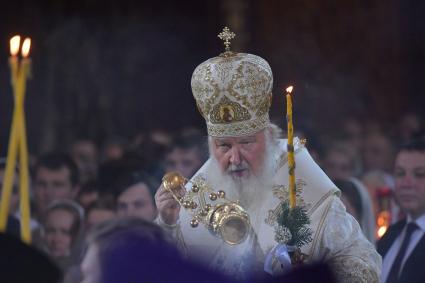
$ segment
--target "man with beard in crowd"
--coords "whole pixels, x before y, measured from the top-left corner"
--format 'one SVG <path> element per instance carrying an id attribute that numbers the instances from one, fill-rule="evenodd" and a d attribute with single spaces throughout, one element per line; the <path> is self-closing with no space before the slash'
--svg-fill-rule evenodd
<path id="1" fill-rule="evenodd" d="M 190 258 L 202 261 L 213 269 L 228 273 L 237 278 L 244 279 L 261 276 L 265 269 L 274 275 L 282 272 L 279 260 L 271 250 L 278 245 L 275 239 L 276 216 L 281 203 L 288 198 L 288 160 L 286 140 L 281 139 L 281 130 L 270 122 L 268 113 L 271 102 L 273 81 L 271 68 L 265 60 L 255 55 L 229 51 L 226 47 L 226 51 L 217 57 L 207 60 L 196 68 L 192 77 L 192 90 L 199 110 L 206 121 L 209 138 L 210 158 L 191 180 L 204 182 L 215 191 L 224 190 L 229 200 L 237 200 L 250 216 L 251 229 L 248 236 L 241 244 L 229 245 L 213 235 L 202 225 L 194 229 L 190 225 L 191 216 L 174 199 L 171 193 L 161 186 L 156 195 L 156 200 L 159 216 L 156 220 L 158 224 L 171 233 L 182 250 Z M 379 282 L 381 259 L 372 245 L 365 239 L 356 220 L 348 214 L 339 198 L 340 192 L 313 160 L 302 142 L 295 138 L 294 146 L 296 166 L 295 174 L 297 179 L 297 204 L 304 207 L 310 220 L 309 228 L 312 232 L 312 240 L 300 248 L 306 263 L 324 261 L 330 265 L 340 282 Z M 265 260 L 272 253 L 272 266 L 265 266 Z"/>

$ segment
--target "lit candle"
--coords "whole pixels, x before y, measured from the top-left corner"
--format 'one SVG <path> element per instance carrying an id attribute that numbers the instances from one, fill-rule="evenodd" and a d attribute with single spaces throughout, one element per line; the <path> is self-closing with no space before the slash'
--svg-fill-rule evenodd
<path id="1" fill-rule="evenodd" d="M 28 59 L 31 42 L 30 38 L 25 39 L 22 46 L 22 52 L 21 54 L 23 58 L 19 64 L 17 56 L 19 50 L 20 40 L 20 36 L 16 36 L 11 39 L 10 44 L 11 57 L 9 61 L 11 70 L 11 80 L 14 93 L 15 105 L 10 137 L 2 196 L 2 201 L 0 205 L 0 231 L 5 231 L 9 212 L 9 205 L 16 164 L 16 159 L 19 153 L 20 161 L 19 191 L 20 197 L 21 229 L 21 237 L 24 242 L 31 243 L 30 218 L 29 189 L 29 178 L 28 155 L 26 135 L 26 129 L 24 111 L 24 104 L 26 84 L 26 80 L 30 71 L 30 59 Z"/>
<path id="2" fill-rule="evenodd" d="M 20 41 L 20 37 L 21 36 L 17 35 L 13 37 L 12 37 L 10 41 L 10 53 L 11 55 L 9 59 L 9 63 L 11 70 L 12 87 L 14 85 L 16 80 L 18 69 L 18 61 L 17 54 L 19 53 Z"/>
<path id="3" fill-rule="evenodd" d="M 24 105 L 26 87 L 26 83 L 30 70 L 31 61 L 29 58 L 29 54 L 31 43 L 31 38 L 26 38 L 23 43 L 22 48 L 22 55 L 23 59 L 21 61 L 19 76 L 20 86 L 19 91 L 21 112 L 19 129 L 19 136 L 20 178 L 19 186 L 20 196 L 21 228 L 21 237 L 24 242 L 29 243 L 31 242 L 30 217 L 30 208 L 29 185 L 28 149 L 27 144 L 26 129 Z"/>
<path id="4" fill-rule="evenodd" d="M 11 57 L 9 58 L 9 62 L 11 70 L 11 79 L 12 87 L 14 92 L 15 108 L 13 115 L 12 124 L 10 131 L 9 144 L 4 179 L 2 189 L 2 196 L 0 206 L 0 231 L 3 232 L 6 230 L 7 221 L 9 213 L 9 206 L 12 190 L 16 163 L 18 139 L 18 130 L 17 126 L 19 113 L 17 108 L 19 98 L 16 92 L 16 87 L 18 79 L 19 68 L 17 55 L 19 51 L 20 43 L 20 36 L 13 36 L 10 41 L 10 51 Z"/>
<path id="5" fill-rule="evenodd" d="M 378 211 L 376 222 L 377 226 L 376 227 L 376 236 L 378 240 L 384 235 L 388 228 L 391 224 L 391 201 L 393 197 L 391 189 L 387 187 L 377 188 L 376 194 L 378 202 Z"/>
<path id="6" fill-rule="evenodd" d="M 286 116 L 287 120 L 287 142 L 288 162 L 289 184 L 290 208 L 294 208 L 296 205 L 295 176 L 295 160 L 294 156 L 293 133 L 292 109 L 292 99 L 291 94 L 294 86 L 289 86 L 286 90 L 287 114 Z"/>

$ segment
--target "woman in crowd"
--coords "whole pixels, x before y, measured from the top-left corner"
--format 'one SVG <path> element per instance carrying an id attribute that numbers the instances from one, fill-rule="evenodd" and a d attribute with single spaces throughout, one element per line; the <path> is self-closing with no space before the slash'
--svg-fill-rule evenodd
<path id="1" fill-rule="evenodd" d="M 71 265 L 75 263 L 78 258 L 79 252 L 79 247 L 83 216 L 83 209 L 75 202 L 68 200 L 63 200 L 52 203 L 48 208 L 45 217 L 43 236 L 44 248 L 53 260 L 57 263 L 60 268 L 64 271 Z"/>

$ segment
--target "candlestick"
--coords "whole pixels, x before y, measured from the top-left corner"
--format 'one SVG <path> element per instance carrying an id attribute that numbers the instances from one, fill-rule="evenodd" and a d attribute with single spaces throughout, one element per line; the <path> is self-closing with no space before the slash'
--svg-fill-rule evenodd
<path id="1" fill-rule="evenodd" d="M 296 201 L 295 178 L 295 159 L 294 154 L 293 135 L 293 131 L 292 108 L 292 102 L 291 93 L 293 89 L 293 86 L 289 86 L 286 90 L 287 113 L 286 117 L 287 119 L 287 130 L 288 134 L 287 141 L 288 163 L 289 183 L 290 208 L 294 208 L 296 205 Z"/>

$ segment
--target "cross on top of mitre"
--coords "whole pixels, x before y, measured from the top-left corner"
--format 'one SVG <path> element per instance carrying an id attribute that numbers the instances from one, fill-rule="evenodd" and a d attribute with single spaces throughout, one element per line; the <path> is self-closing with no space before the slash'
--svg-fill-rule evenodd
<path id="1" fill-rule="evenodd" d="M 231 32 L 228 27 L 224 27 L 223 31 L 220 33 L 218 35 L 219 38 L 224 41 L 225 49 L 226 53 L 228 51 L 230 51 L 230 44 L 231 44 L 230 40 L 231 40 L 235 37 L 235 33 Z"/>

